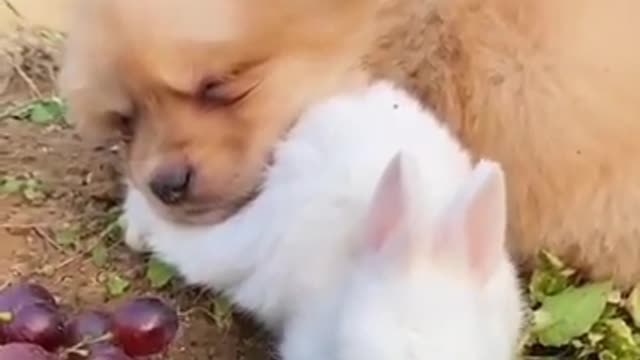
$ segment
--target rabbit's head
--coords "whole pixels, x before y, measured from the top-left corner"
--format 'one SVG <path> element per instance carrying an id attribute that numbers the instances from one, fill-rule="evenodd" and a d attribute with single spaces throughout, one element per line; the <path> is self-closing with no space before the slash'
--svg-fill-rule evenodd
<path id="1" fill-rule="evenodd" d="M 421 203 L 416 171 L 410 158 L 399 154 L 392 160 L 379 184 L 363 229 L 366 240 L 366 255 L 345 290 L 338 312 L 337 350 L 339 359 L 401 360 L 418 359 L 490 359 L 494 360 L 509 359 L 514 354 L 521 320 L 520 294 L 514 270 L 504 247 L 506 220 L 505 183 L 500 165 L 489 161 L 481 161 L 469 175 L 468 179 L 443 211 L 430 212 L 429 204 Z"/>

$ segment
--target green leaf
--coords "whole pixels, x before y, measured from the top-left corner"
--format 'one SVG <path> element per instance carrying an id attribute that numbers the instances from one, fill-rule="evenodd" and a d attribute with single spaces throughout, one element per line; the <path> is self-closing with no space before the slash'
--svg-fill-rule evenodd
<path id="1" fill-rule="evenodd" d="M 70 246 L 74 246 L 78 243 L 79 239 L 78 229 L 74 227 L 67 227 L 61 230 L 60 230 L 55 233 L 55 239 L 58 244 L 65 247 Z"/>
<path id="2" fill-rule="evenodd" d="M 123 216 L 121 207 L 110 207 L 107 211 L 102 221 L 104 225 L 104 229 L 103 229 L 98 237 L 109 242 L 114 241 L 119 241 L 123 236 L 124 232 L 124 228 L 121 223 L 120 217 Z"/>
<path id="3" fill-rule="evenodd" d="M 38 201 L 44 199 L 46 196 L 43 188 L 43 184 L 38 180 L 34 178 L 28 178 L 23 182 L 22 192 L 23 196 L 28 200 L 33 201 Z"/>
<path id="4" fill-rule="evenodd" d="M 599 360 L 620 360 L 614 354 L 607 350 L 602 350 L 604 351 L 599 352 L 598 357 Z"/>
<path id="5" fill-rule="evenodd" d="M 109 256 L 107 247 L 101 241 L 91 250 L 91 259 L 94 265 L 100 268 L 104 267 L 107 264 Z"/>
<path id="6" fill-rule="evenodd" d="M 609 303 L 605 306 L 605 309 L 602 314 L 601 317 L 602 320 L 606 319 L 617 318 L 622 316 L 622 312 L 618 305 Z"/>
<path id="7" fill-rule="evenodd" d="M 62 120 L 66 110 L 63 102 L 59 98 L 53 98 L 37 101 L 31 104 L 26 111 L 28 120 L 36 124 L 43 125 L 47 125 Z"/>
<path id="8" fill-rule="evenodd" d="M 112 274 L 108 279 L 106 285 L 107 291 L 110 296 L 114 297 L 118 297 L 126 293 L 130 286 L 130 282 L 127 280 L 116 274 Z"/>
<path id="9" fill-rule="evenodd" d="M 604 333 L 605 333 L 604 339 L 605 349 L 615 356 L 616 359 L 640 359 L 640 348 L 634 337 L 632 330 L 622 319 L 610 319 L 602 322 L 605 329 Z"/>
<path id="10" fill-rule="evenodd" d="M 633 288 L 626 301 L 625 306 L 627 311 L 631 317 L 636 327 L 640 328 L 640 283 Z"/>
<path id="11" fill-rule="evenodd" d="M 565 290 L 570 284 L 570 277 L 573 275 L 574 271 L 568 268 L 557 258 L 551 254 L 543 251 L 539 256 L 538 265 L 534 271 L 529 283 L 529 292 L 531 300 L 534 304 L 542 302 L 545 297 L 556 294 L 561 291 Z"/>
<path id="12" fill-rule="evenodd" d="M 532 331 L 543 346 L 561 346 L 569 344 L 571 340 L 588 332 L 599 319 L 605 308 L 608 296 L 613 287 L 610 281 L 582 286 L 578 288 L 570 287 L 555 295 L 547 297 L 543 300 L 541 308 L 534 312 L 534 322 Z"/>
<path id="13" fill-rule="evenodd" d="M 47 124 L 52 122 L 56 120 L 56 117 L 54 113 L 50 111 L 49 107 L 42 103 L 36 103 L 31 107 L 29 116 L 31 121 L 38 124 Z"/>
<path id="14" fill-rule="evenodd" d="M 36 201 L 44 199 L 46 197 L 45 194 L 37 189 L 31 188 L 25 188 L 23 192 L 23 196 L 28 200 L 32 201 Z"/>
<path id="15" fill-rule="evenodd" d="M 120 217 L 116 217 L 110 221 L 103 233 L 106 238 L 111 241 L 117 241 L 123 238 L 125 228 L 122 223 L 120 219 L 123 215 L 118 216 Z"/>
<path id="16" fill-rule="evenodd" d="M 161 288 L 167 285 L 176 275 L 176 270 L 171 266 L 167 264 L 156 258 L 152 257 L 147 264 L 146 277 L 150 282 L 152 287 L 155 289 Z"/>
<path id="17" fill-rule="evenodd" d="M 23 181 L 22 181 L 16 177 L 12 176 L 6 176 L 0 179 L 0 193 L 11 194 L 19 193 L 23 186 Z"/>

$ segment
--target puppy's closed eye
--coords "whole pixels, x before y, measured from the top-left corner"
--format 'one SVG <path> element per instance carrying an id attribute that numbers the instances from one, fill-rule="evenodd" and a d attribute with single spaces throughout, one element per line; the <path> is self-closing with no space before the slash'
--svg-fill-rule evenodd
<path id="1" fill-rule="evenodd" d="M 240 96 L 229 89 L 226 85 L 225 81 L 217 79 L 206 79 L 201 84 L 196 94 L 196 98 L 203 106 L 218 107 L 223 107 L 232 105 L 239 100 Z"/>
<path id="2" fill-rule="evenodd" d="M 245 81 L 237 81 L 205 80 L 200 86 L 195 97 L 197 102 L 203 107 L 214 109 L 232 106 L 239 102 L 249 95 L 255 88 L 257 84 L 254 83 L 247 85 Z"/>
<path id="3" fill-rule="evenodd" d="M 195 97 L 202 105 L 215 108 L 226 107 L 233 105 L 245 98 L 258 86 L 259 82 L 257 75 L 264 61 L 246 62 L 236 67 L 227 76 L 221 77 L 208 77 L 203 80 L 198 87 Z"/>

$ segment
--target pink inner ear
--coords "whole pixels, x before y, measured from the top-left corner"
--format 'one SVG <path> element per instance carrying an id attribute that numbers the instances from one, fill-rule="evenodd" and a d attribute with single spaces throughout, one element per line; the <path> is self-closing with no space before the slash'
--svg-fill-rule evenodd
<path id="1" fill-rule="evenodd" d="M 405 172 L 403 168 L 402 154 L 397 154 L 391 161 L 385 170 L 379 182 L 373 198 L 365 224 L 365 236 L 370 248 L 378 251 L 384 244 L 391 237 L 392 233 L 398 229 L 407 217 L 407 200 Z"/>
<path id="2" fill-rule="evenodd" d="M 464 225 L 466 229 L 465 233 L 468 238 L 470 262 L 471 268 L 479 274 L 480 278 L 484 280 L 491 275 L 498 263 L 505 237 L 506 225 L 506 200 L 504 179 L 502 171 L 496 163 L 484 161 L 479 163 L 474 171 L 472 185 L 472 191 L 465 218 L 466 218 Z"/>
<path id="3" fill-rule="evenodd" d="M 471 273 L 483 283 L 493 272 L 500 258 L 505 236 L 506 220 L 505 187 L 502 171 L 497 163 L 482 161 L 476 167 L 470 175 L 469 179 L 456 197 L 446 217 L 444 233 L 447 238 L 445 244 L 439 244 L 451 251 L 456 251 L 449 248 L 461 246 L 466 249 L 466 257 Z"/>

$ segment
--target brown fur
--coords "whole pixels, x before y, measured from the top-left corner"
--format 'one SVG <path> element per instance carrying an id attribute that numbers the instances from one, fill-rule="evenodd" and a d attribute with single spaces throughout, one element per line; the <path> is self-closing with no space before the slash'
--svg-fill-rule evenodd
<path id="1" fill-rule="evenodd" d="M 635 19 L 640 10 L 640 3 L 632 0 L 335 0 L 272 0 L 259 5 L 248 0 L 190 0 L 183 2 L 167 0 L 84 0 L 72 31 L 62 83 L 79 126 L 104 136 L 115 111 L 127 113 L 135 103 L 138 115 L 129 158 L 130 180 L 143 190 L 155 165 L 184 157 L 195 163 L 199 174 L 194 191 L 210 212 L 195 221 L 186 208 L 160 208 L 179 221 L 216 222 L 236 209 L 260 185 L 262 169 L 277 139 L 285 134 L 302 108 L 325 95 L 360 82 L 358 63 L 372 76 L 390 78 L 407 87 L 438 112 L 476 155 L 498 159 L 506 167 L 509 183 L 511 244 L 515 254 L 526 263 L 541 248 L 549 249 L 597 277 L 613 275 L 622 285 L 640 281 L 640 167 L 633 162 L 640 150 L 640 47 L 635 45 L 640 23 Z M 233 92 L 258 84 L 248 97 L 231 107 L 204 109 L 192 100 L 194 91 L 205 76 L 228 77 L 237 67 L 240 72 L 221 89 Z"/>
<path id="2" fill-rule="evenodd" d="M 368 59 L 369 66 L 379 75 L 393 74 L 394 78 L 412 88 L 428 103 L 437 109 L 475 154 L 495 158 L 504 164 L 509 179 L 511 245 L 521 260 L 529 260 L 538 249 L 547 248 L 598 277 L 615 275 L 620 282 L 629 284 L 640 280 L 640 167 L 634 165 L 640 145 L 640 47 L 633 45 L 640 26 L 634 16 L 640 9 L 640 3 L 626 0 L 602 1 L 507 0 L 461 1 L 443 1 L 440 5 L 425 9 L 423 1 L 406 1 L 389 11 L 404 13 L 409 22 L 396 22 Z"/>

